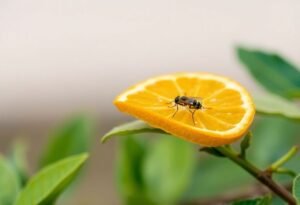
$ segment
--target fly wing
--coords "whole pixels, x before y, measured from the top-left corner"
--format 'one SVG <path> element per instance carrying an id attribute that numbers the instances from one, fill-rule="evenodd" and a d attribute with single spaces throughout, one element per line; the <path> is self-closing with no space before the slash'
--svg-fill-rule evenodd
<path id="1" fill-rule="evenodd" d="M 196 100 L 194 98 L 190 97 L 186 100 L 186 102 L 187 104 L 192 105 L 194 104 L 192 103 Z"/>
<path id="2" fill-rule="evenodd" d="M 189 99 L 193 99 L 194 101 L 194 99 L 200 101 L 204 100 L 202 99 L 204 98 L 191 96 L 190 95 Z"/>
<path id="3" fill-rule="evenodd" d="M 194 97 L 189 97 L 187 101 L 187 104 L 190 106 L 196 106 L 195 103 L 197 104 L 199 101 L 201 104 L 202 98 Z"/>

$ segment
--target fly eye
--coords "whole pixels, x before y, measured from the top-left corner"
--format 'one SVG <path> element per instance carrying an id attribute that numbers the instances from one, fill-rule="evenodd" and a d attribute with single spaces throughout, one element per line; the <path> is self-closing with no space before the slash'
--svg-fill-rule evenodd
<path id="1" fill-rule="evenodd" d="M 197 104 L 197 102 L 195 101 L 193 101 L 193 106 L 196 106 Z"/>

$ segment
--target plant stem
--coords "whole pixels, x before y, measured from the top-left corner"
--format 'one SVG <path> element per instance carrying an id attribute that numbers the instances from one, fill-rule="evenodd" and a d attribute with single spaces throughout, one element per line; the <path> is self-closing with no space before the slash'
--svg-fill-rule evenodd
<path id="1" fill-rule="evenodd" d="M 277 195 L 280 197 L 289 204 L 292 205 L 296 205 L 296 202 L 290 192 L 280 185 L 273 181 L 271 177 L 265 172 L 259 169 L 245 159 L 241 158 L 238 154 L 231 150 L 226 147 L 217 147 L 214 149 L 216 149 L 232 161 L 234 162 L 245 170 L 267 187 Z"/>
<path id="2" fill-rule="evenodd" d="M 277 168 L 277 169 L 272 172 L 274 172 L 278 174 L 285 174 L 291 176 L 293 178 L 297 176 L 297 173 L 291 170 L 283 168 Z"/>
<path id="3" fill-rule="evenodd" d="M 182 203 L 181 205 L 207 205 L 226 204 L 230 204 L 234 201 L 237 201 L 258 196 L 268 195 L 271 194 L 269 190 L 270 189 L 265 188 L 260 185 L 254 185 L 240 192 L 229 192 L 219 196 L 215 197 L 198 200 L 194 200 Z M 289 190 L 293 189 L 292 188 L 292 184 L 286 184 L 284 187 Z"/>
<path id="4" fill-rule="evenodd" d="M 271 171 L 275 171 L 279 168 L 290 159 L 296 154 L 299 149 L 299 146 L 293 146 L 289 151 L 278 160 L 275 162 L 270 166 Z"/>

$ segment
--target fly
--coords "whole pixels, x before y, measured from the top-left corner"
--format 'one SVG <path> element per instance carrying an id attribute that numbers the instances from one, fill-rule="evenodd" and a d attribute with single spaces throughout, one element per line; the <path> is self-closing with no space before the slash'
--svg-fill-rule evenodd
<path id="1" fill-rule="evenodd" d="M 202 108 L 203 107 L 199 99 L 201 98 L 194 97 L 182 96 L 178 96 L 174 98 L 174 103 L 176 103 L 172 106 L 170 107 L 175 107 L 176 105 L 176 110 L 174 114 L 173 113 L 172 118 L 175 117 L 176 113 L 178 112 L 178 108 L 179 106 L 188 107 L 188 109 L 191 113 L 192 115 L 192 119 L 195 126 L 195 124 L 194 115 L 196 111 Z"/>

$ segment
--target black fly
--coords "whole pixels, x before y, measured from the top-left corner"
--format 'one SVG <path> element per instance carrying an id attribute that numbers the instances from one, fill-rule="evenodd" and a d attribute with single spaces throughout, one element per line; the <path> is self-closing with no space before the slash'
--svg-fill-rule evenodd
<path id="1" fill-rule="evenodd" d="M 202 108 L 202 104 L 201 103 L 196 97 L 178 96 L 174 98 L 174 101 L 175 105 L 171 107 L 175 107 L 176 105 L 176 110 L 172 117 L 176 117 L 175 116 L 178 111 L 178 107 L 179 105 L 181 106 L 188 107 L 189 111 L 191 112 L 194 125 L 195 125 L 194 115 L 196 111 Z"/>

